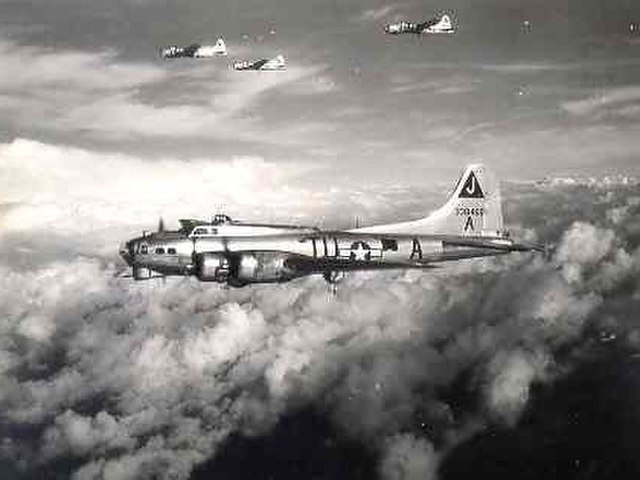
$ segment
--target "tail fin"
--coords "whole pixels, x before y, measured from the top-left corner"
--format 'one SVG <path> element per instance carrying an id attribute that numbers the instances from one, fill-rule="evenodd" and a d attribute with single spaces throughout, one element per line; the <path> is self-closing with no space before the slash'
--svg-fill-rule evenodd
<path id="1" fill-rule="evenodd" d="M 399 234 L 472 236 L 495 237 L 500 237 L 504 235 L 503 221 L 500 192 L 497 180 L 485 166 L 478 164 L 466 166 L 462 175 L 457 182 L 452 194 L 444 205 L 426 217 L 413 221 L 362 228 L 351 231 L 361 233 L 394 233 Z"/>
<path id="2" fill-rule="evenodd" d="M 444 14 L 436 25 L 436 27 L 444 30 L 448 30 L 452 28 L 451 20 L 449 16 L 450 15 Z"/>
<path id="3" fill-rule="evenodd" d="M 227 50 L 226 45 L 222 37 L 219 37 L 216 42 L 215 46 L 214 47 L 218 54 L 223 55 L 227 55 Z"/>

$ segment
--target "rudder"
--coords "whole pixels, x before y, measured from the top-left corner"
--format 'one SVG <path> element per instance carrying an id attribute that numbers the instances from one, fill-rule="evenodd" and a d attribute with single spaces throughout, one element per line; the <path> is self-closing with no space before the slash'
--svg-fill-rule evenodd
<path id="1" fill-rule="evenodd" d="M 453 193 L 445 204 L 426 218 L 425 222 L 445 233 L 460 235 L 499 237 L 503 235 L 504 227 L 499 186 L 495 177 L 483 164 L 468 165 L 457 183 Z"/>
<path id="2" fill-rule="evenodd" d="M 500 192 L 498 183 L 495 177 L 484 165 L 474 164 L 466 167 L 463 173 L 458 180 L 452 194 L 444 205 L 426 217 L 413 221 L 375 226 L 352 230 L 359 233 L 394 233 L 401 234 L 500 237 L 504 236 L 504 231 Z"/>

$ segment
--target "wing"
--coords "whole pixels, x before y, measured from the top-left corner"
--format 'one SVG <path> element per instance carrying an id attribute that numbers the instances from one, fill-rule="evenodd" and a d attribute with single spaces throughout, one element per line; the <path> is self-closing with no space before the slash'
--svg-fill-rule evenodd
<path id="1" fill-rule="evenodd" d="M 252 63 L 249 68 L 252 69 L 258 70 L 262 68 L 268 61 L 267 59 L 260 59 L 262 60 L 258 60 Z"/>
<path id="2" fill-rule="evenodd" d="M 383 262 L 375 260 L 353 260 L 344 258 L 332 257 L 315 258 L 298 255 L 293 255 L 286 260 L 287 266 L 301 273 L 319 273 L 329 271 L 352 271 L 375 270 L 408 269 L 423 269 L 438 268 L 437 266 L 424 262 Z"/>
<path id="3" fill-rule="evenodd" d="M 419 30 L 423 30 L 439 23 L 440 19 L 439 17 L 434 17 L 419 24 L 418 23 Z"/>

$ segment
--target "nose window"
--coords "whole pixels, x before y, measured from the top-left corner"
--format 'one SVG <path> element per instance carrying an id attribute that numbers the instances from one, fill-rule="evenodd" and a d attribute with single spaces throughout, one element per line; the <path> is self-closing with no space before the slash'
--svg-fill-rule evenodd
<path id="1" fill-rule="evenodd" d="M 176 249 L 174 248 L 168 248 L 167 251 L 167 253 L 171 255 L 175 255 L 176 253 Z"/>
<path id="2" fill-rule="evenodd" d="M 155 251 L 156 254 L 164 254 L 165 252 L 164 248 L 160 247 L 158 248 L 156 248 Z"/>
<path id="3" fill-rule="evenodd" d="M 142 254 L 146 254 L 148 253 L 148 249 L 147 245 L 142 245 L 140 248 L 140 253 Z"/>

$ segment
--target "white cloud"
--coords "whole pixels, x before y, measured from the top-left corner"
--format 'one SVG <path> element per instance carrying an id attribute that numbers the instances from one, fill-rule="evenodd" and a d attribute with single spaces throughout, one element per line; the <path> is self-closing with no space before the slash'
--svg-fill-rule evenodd
<path id="1" fill-rule="evenodd" d="M 604 90 L 585 99 L 569 101 L 562 104 L 563 109 L 576 116 L 585 117 L 603 118 L 613 115 L 628 118 L 637 119 L 640 112 L 640 88 L 636 86 L 630 86 L 619 88 L 609 88 Z"/>
<path id="2" fill-rule="evenodd" d="M 0 70 L 4 72 L 0 84 L 3 93 L 0 111 L 22 130 L 36 128 L 59 134 L 81 133 L 85 138 L 108 140 L 142 137 L 188 138 L 197 137 L 207 139 L 218 138 L 250 141 L 273 142 L 275 133 L 281 143 L 306 141 L 312 139 L 308 130 L 304 136 L 294 130 L 270 131 L 256 114 L 244 119 L 246 110 L 257 105 L 267 93 L 274 92 L 311 95 L 326 94 L 337 89 L 336 82 L 324 73 L 326 66 L 318 65 L 292 64 L 285 72 L 231 72 L 220 59 L 177 64 L 165 63 L 126 62 L 119 59 L 114 52 L 59 51 L 32 47 L 22 47 L 3 40 L 0 44 Z"/>
<path id="3" fill-rule="evenodd" d="M 425 188 L 415 191 L 423 197 L 417 198 L 393 183 L 371 182 L 342 189 L 333 177 L 331 167 L 304 161 L 278 163 L 255 157 L 181 159 L 170 156 L 147 160 L 135 156 L 47 144 L 25 139 L 17 139 L 10 143 L 0 144 L 0 183 L 4 184 L 0 197 L 0 222 L 4 236 L 11 235 L 21 257 L 37 256 L 33 249 L 44 248 L 60 254 L 70 247 L 88 254 L 114 251 L 118 244 L 137 230 L 154 228 L 162 215 L 168 228 L 175 228 L 179 218 L 207 218 L 217 211 L 224 210 L 234 217 L 246 220 L 289 222 L 324 226 L 330 228 L 352 226 L 354 214 L 362 215 L 370 222 L 387 220 L 398 215 L 413 219 L 423 215 L 445 199 L 443 194 L 437 195 Z M 20 232 L 40 232 L 39 236 L 20 237 Z"/>
<path id="4" fill-rule="evenodd" d="M 592 280 L 606 274 L 612 283 L 607 288 L 620 288 L 639 266 L 640 257 L 628 257 L 634 268 L 619 262 L 608 266 L 597 247 L 587 260 L 597 262 L 580 284 L 568 282 L 554 265 L 521 256 L 494 262 L 470 262 L 426 274 L 383 272 L 350 276 L 333 298 L 319 279 L 300 280 L 286 285 L 226 290 L 188 280 L 139 284 L 113 277 L 114 267 L 91 260 L 76 259 L 28 271 L 15 271 L 0 265 L 0 315 L 4 319 L 0 355 L 10 367 L 0 371 L 0 409 L 5 423 L 41 425 L 38 453 L 28 449 L 11 450 L 12 459 L 36 466 L 70 457 L 79 462 L 75 478 L 187 478 L 192 468 L 212 456 L 231 432 L 266 433 L 290 407 L 317 404 L 351 435 L 371 441 L 383 454 L 379 472 L 387 479 L 434 478 L 439 459 L 450 445 L 437 452 L 427 437 L 413 433 L 418 413 L 422 423 L 454 433 L 469 429 L 468 421 L 453 415 L 437 392 L 471 369 L 487 381 L 477 385 L 492 417 L 513 425 L 526 404 L 532 382 L 549 380 L 559 370 L 553 360 L 553 348 L 575 342 L 598 302 L 585 302 Z M 32 317 L 53 327 L 45 336 L 28 336 L 18 327 Z M 579 249 L 568 234 L 559 250 Z M 469 411 L 464 413 L 476 424 L 483 411 Z M 49 361 L 63 352 L 64 364 Z M 95 411 L 80 413 L 89 404 Z"/>
<path id="5" fill-rule="evenodd" d="M 396 5 L 385 5 L 381 7 L 368 9 L 363 11 L 357 18 L 358 21 L 379 21 L 387 17 L 395 11 L 397 10 L 398 6 Z"/>
<path id="6" fill-rule="evenodd" d="M 519 63 L 497 64 L 487 64 L 477 65 L 481 69 L 500 73 L 513 74 L 534 74 L 542 72 L 563 70 L 567 70 L 578 67 L 576 64 L 556 63 L 544 63 L 541 62 L 537 63 Z"/>
<path id="7" fill-rule="evenodd" d="M 492 361 L 489 368 L 490 383 L 487 394 L 487 402 L 491 412 L 508 425 L 514 426 L 529 399 L 531 383 L 535 380 L 540 381 L 544 379 L 546 371 L 550 366 L 551 360 L 544 354 L 536 356 L 528 355 L 521 351 L 498 354 Z"/>
<path id="8" fill-rule="evenodd" d="M 138 63 L 118 63 L 115 52 L 103 51 L 99 52 L 61 51 L 32 47 L 18 46 L 3 40 L 0 44 L 0 65 L 4 73 L 0 79 L 0 86 L 5 94 L 9 92 L 18 92 L 39 94 L 38 90 L 43 89 L 47 95 L 57 92 L 61 95 L 78 93 L 93 92 L 97 95 L 105 95 L 112 91 L 142 87 L 166 79 L 167 71 L 150 64 Z"/>
<path id="9" fill-rule="evenodd" d="M 196 159 L 184 160 L 169 158 L 151 161 L 120 154 L 98 153 L 80 149 L 54 146 L 32 141 L 19 139 L 7 144 L 0 145 L 0 179 L 4 189 L 0 194 L 0 202 L 8 206 L 1 220 L 5 231 L 30 229 L 51 230 L 64 234 L 95 231 L 111 226 L 138 225 L 156 221 L 160 214 L 172 221 L 192 215 L 209 216 L 218 205 L 232 205 L 240 212 L 267 204 L 282 204 L 303 193 L 292 188 L 282 191 L 278 186 L 307 171 L 311 166 L 303 164 L 285 167 L 258 158 L 242 157 L 229 160 Z"/>
<path id="10" fill-rule="evenodd" d="M 381 476 L 385 480 L 435 480 L 437 477 L 437 470 L 438 458 L 433 446 L 426 440 L 422 438 L 416 438 L 408 434 L 398 434 L 388 440 L 380 469 Z"/>
<path id="11" fill-rule="evenodd" d="M 589 265 L 594 264 L 600 261 L 610 252 L 614 245 L 615 233 L 611 230 L 605 230 L 599 229 L 588 223 L 582 222 L 575 222 L 572 227 L 565 235 L 563 242 L 557 252 L 557 256 L 560 261 L 576 263 L 583 265 Z"/>

